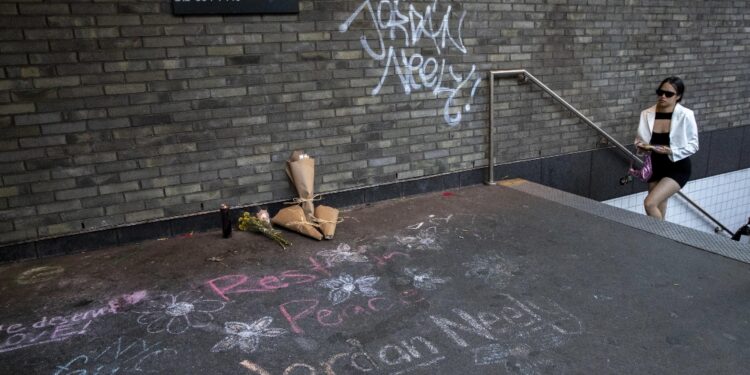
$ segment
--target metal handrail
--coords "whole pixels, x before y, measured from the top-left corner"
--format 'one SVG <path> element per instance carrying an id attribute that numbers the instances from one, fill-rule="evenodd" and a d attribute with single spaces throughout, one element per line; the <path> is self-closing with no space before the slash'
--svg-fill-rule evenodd
<path id="1" fill-rule="evenodd" d="M 517 77 L 520 83 L 530 81 L 539 87 L 588 125 L 608 140 L 608 142 L 614 145 L 622 152 L 631 159 L 636 161 L 641 165 L 643 161 L 623 145 L 589 119 L 539 80 L 524 69 L 517 69 L 515 70 L 508 70 L 490 71 L 490 96 L 489 117 L 490 121 L 489 138 L 489 156 L 488 154 L 489 178 L 486 184 L 495 184 L 494 177 L 494 86 L 495 78 L 500 78 Z M 678 191 L 678 195 L 717 225 L 731 236 L 734 234 L 731 231 L 697 204 L 680 191 Z M 718 234 L 719 228 L 715 229 Z"/>

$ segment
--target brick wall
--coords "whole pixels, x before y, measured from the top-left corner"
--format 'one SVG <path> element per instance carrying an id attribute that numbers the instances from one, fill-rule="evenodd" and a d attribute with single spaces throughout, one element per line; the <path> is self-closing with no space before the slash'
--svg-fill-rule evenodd
<path id="1" fill-rule="evenodd" d="M 653 103 L 653 91 L 661 79 L 674 73 L 684 78 L 688 90 L 682 103 L 695 110 L 702 131 L 749 125 L 750 11 L 744 1 L 685 1 L 533 0 L 399 1 L 326 1 L 301 1 L 299 15 L 173 17 L 169 1 L 5 1 L 0 7 L 0 244 L 215 210 L 222 201 L 237 207 L 292 198 L 283 166 L 292 149 L 303 149 L 317 158 L 317 191 L 325 193 L 486 166 L 489 70 L 525 68 L 622 142 L 630 144 L 639 110 Z M 496 82 L 497 163 L 564 154 L 601 147 L 599 137 L 535 87 L 504 79 Z"/>

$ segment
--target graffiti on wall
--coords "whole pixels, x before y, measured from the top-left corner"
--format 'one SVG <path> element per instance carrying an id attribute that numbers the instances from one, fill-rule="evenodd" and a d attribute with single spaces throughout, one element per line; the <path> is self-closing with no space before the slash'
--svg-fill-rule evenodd
<path id="1" fill-rule="evenodd" d="M 378 95 L 388 77 L 395 73 L 407 95 L 415 91 L 431 91 L 436 98 L 445 98 L 443 112 L 446 123 L 451 126 L 459 125 L 462 117 L 462 112 L 471 110 L 470 103 L 462 106 L 456 104 L 456 100 L 465 91 L 469 91 L 469 98 L 473 98 L 481 81 L 481 77 L 473 64 L 468 72 L 460 72 L 446 59 L 445 54 L 448 50 L 454 50 L 466 55 L 467 49 L 464 44 L 461 32 L 466 12 L 454 16 L 452 6 L 448 5 L 441 16 L 438 12 L 438 0 L 427 6 L 423 12 L 418 11 L 413 4 L 409 4 L 405 14 L 401 10 L 399 0 L 379 0 L 375 6 L 371 0 L 365 0 L 339 27 L 339 31 L 343 33 L 348 31 L 356 19 L 362 14 L 372 22 L 371 28 L 377 33 L 377 39 L 372 40 L 363 34 L 360 39 L 362 47 L 369 57 L 385 65 L 378 85 L 373 88 L 372 96 Z M 438 56 L 426 56 L 416 51 L 417 44 L 432 47 Z"/>

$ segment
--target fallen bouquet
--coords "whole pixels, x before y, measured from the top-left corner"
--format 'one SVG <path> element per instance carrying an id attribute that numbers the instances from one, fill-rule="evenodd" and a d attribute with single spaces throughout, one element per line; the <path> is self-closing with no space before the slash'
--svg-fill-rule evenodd
<path id="1" fill-rule="evenodd" d="M 257 216 L 253 216 L 248 212 L 244 212 L 238 221 L 238 228 L 243 231 L 251 231 L 258 232 L 271 239 L 281 246 L 284 250 L 285 249 L 292 244 L 281 236 L 281 231 L 273 229 L 272 225 L 268 219 L 268 214 L 265 210 L 261 210 Z"/>

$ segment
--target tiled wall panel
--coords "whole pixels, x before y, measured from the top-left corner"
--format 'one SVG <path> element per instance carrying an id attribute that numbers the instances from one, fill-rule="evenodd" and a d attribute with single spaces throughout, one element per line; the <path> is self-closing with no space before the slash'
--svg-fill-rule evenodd
<path id="1" fill-rule="evenodd" d="M 682 191 L 691 199 L 730 230 L 734 232 L 742 226 L 748 223 L 750 216 L 750 168 L 687 182 Z M 669 200 L 667 211 L 666 220 L 695 229 L 707 232 L 714 232 L 715 225 L 694 208 L 679 197 L 674 197 Z M 643 201 L 647 193 L 643 192 L 608 200 L 604 202 L 613 206 L 644 214 Z"/>

